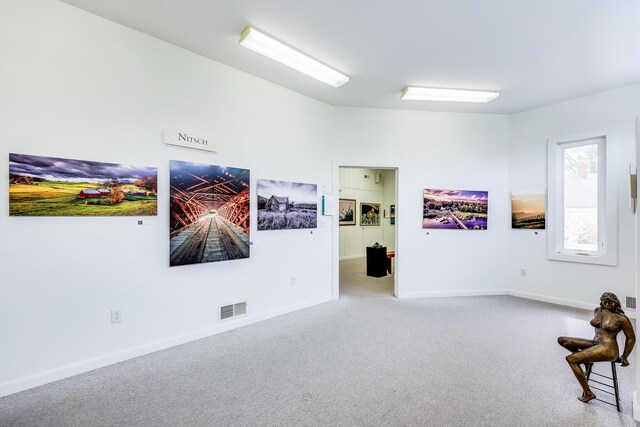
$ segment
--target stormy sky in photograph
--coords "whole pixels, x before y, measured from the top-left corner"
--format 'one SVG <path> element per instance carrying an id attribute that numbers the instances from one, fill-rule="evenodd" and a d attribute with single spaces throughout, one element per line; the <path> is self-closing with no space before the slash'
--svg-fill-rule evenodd
<path id="1" fill-rule="evenodd" d="M 298 203 L 308 203 L 317 204 L 317 185 L 313 184 L 309 184 L 292 182 L 267 180 L 258 180 L 257 185 L 257 194 L 268 199 L 273 195 L 280 197 L 289 197 L 289 200 Z"/>
<path id="2" fill-rule="evenodd" d="M 9 174 L 21 175 L 42 178 L 47 180 L 77 182 L 96 182 L 113 179 L 131 183 L 136 180 L 144 177 L 157 175 L 157 169 L 150 167 L 138 167 L 127 165 L 80 160 L 9 153 Z"/>

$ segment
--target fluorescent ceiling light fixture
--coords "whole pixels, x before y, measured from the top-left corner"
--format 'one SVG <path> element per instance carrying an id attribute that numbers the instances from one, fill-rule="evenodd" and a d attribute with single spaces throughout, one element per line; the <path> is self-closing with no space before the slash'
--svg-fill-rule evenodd
<path id="1" fill-rule="evenodd" d="M 251 27 L 247 27 L 241 34 L 239 42 L 241 45 L 299 71 L 334 87 L 338 87 L 349 81 L 349 77 L 336 71 L 329 67 L 258 31 Z"/>
<path id="2" fill-rule="evenodd" d="M 498 97 L 500 92 L 453 89 L 432 88 L 414 87 L 406 86 L 402 92 L 401 97 L 402 100 L 421 100 L 440 101 L 463 102 L 488 102 Z"/>

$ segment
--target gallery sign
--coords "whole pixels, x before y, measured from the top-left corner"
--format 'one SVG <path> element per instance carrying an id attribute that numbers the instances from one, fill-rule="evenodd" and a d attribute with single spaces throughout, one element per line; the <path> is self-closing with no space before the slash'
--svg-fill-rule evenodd
<path id="1" fill-rule="evenodd" d="M 164 134 L 164 142 L 167 144 L 214 152 L 216 151 L 212 144 L 212 138 L 189 131 L 176 130 L 168 128 L 164 128 L 163 132 Z"/>

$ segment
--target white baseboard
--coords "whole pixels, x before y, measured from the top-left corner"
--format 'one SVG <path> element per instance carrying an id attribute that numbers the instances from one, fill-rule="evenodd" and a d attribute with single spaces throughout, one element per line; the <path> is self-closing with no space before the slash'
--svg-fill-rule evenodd
<path id="1" fill-rule="evenodd" d="M 221 322 L 213 326 L 139 346 L 134 347 L 59 367 L 0 384 L 0 397 L 12 394 L 96 369 L 155 352 L 231 330 L 282 315 L 327 302 L 332 300 L 332 295 L 306 301 L 264 313 L 242 317 L 232 321 Z"/>
<path id="2" fill-rule="evenodd" d="M 640 411 L 638 406 L 637 395 L 637 391 L 633 391 L 632 411 L 632 416 L 635 421 L 639 422 L 640 420 Z"/>
<path id="3" fill-rule="evenodd" d="M 572 300 L 516 290 L 504 289 L 488 289 L 484 290 L 462 290 L 403 292 L 398 295 L 398 298 L 428 298 L 449 297 L 472 296 L 484 296 L 507 295 L 559 305 L 583 309 L 591 311 L 595 308 L 597 304 Z M 625 309 L 625 314 L 632 319 L 636 319 L 636 310 Z"/>
<path id="4" fill-rule="evenodd" d="M 509 295 L 522 298 L 540 301 L 560 305 L 583 309 L 593 311 L 597 305 L 597 304 L 572 300 L 561 298 L 552 297 L 540 294 L 514 290 L 509 290 Z M 625 309 L 625 313 L 629 318 L 636 319 L 636 310 Z"/>
<path id="5" fill-rule="evenodd" d="M 339 261 L 351 259 L 364 258 L 365 256 L 365 254 L 360 254 L 356 255 L 351 255 L 339 257 Z"/>
<path id="6" fill-rule="evenodd" d="M 430 291 L 408 292 L 401 292 L 398 296 L 398 298 L 427 298 L 450 297 L 469 296 L 508 295 L 508 289 L 487 289 L 485 290 L 476 290 Z"/>
<path id="7" fill-rule="evenodd" d="M 572 300 L 547 296 L 546 295 L 533 293 L 515 290 L 509 290 L 509 295 L 527 299 L 535 300 L 554 304 L 589 310 L 593 310 L 595 307 L 593 303 L 588 303 Z"/>

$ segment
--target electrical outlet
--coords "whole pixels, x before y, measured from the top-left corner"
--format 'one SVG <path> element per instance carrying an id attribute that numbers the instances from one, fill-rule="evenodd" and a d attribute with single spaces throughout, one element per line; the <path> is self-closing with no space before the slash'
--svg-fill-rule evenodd
<path id="1" fill-rule="evenodd" d="M 117 309 L 115 310 L 111 310 L 111 324 L 123 322 L 122 321 L 122 311 L 121 309 Z"/>
<path id="2" fill-rule="evenodd" d="M 527 272 L 526 269 L 522 268 L 521 270 L 520 268 L 520 275 L 521 277 L 525 277 L 527 276 Z"/>
<path id="3" fill-rule="evenodd" d="M 295 276 L 291 276 L 290 279 L 290 285 L 291 287 L 295 287 L 296 285 L 296 280 Z"/>

